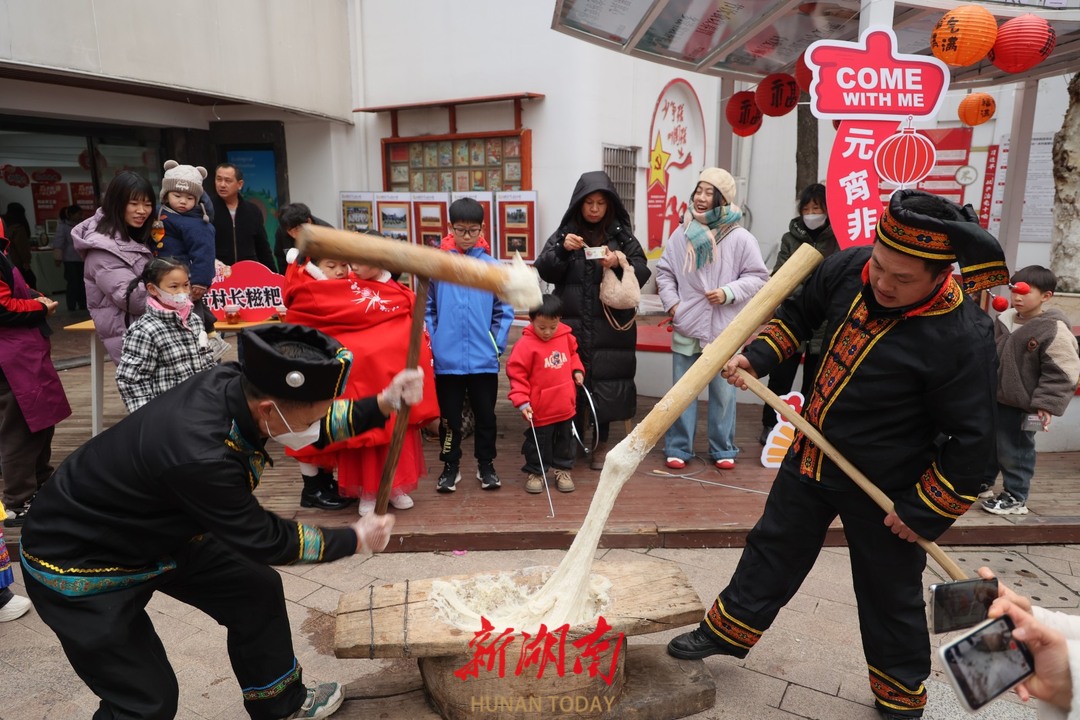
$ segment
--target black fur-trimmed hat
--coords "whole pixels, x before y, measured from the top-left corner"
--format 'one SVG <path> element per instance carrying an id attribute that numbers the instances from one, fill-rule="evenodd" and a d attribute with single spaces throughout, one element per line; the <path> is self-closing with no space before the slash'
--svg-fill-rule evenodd
<path id="1" fill-rule="evenodd" d="M 932 261 L 957 262 L 962 276 L 964 292 L 969 294 L 1009 283 L 1009 273 L 1002 248 L 996 239 L 979 224 L 978 217 L 970 205 L 963 206 L 927 192 L 916 190 L 898 190 L 892 196 L 878 223 L 876 235 L 879 242 L 899 252 Z M 924 197 L 930 197 L 952 209 L 957 219 L 947 220 L 922 214 L 910 208 L 910 203 Z"/>
<path id="2" fill-rule="evenodd" d="M 331 337 L 315 329 L 293 324 L 279 324 L 245 329 L 240 336 L 238 346 L 239 359 L 245 376 L 256 388 L 273 397 L 300 402 L 316 402 L 333 399 L 344 392 L 353 357 L 352 353 Z M 282 343 L 295 343 L 314 349 L 324 356 L 324 361 L 289 357 L 278 349 Z"/>

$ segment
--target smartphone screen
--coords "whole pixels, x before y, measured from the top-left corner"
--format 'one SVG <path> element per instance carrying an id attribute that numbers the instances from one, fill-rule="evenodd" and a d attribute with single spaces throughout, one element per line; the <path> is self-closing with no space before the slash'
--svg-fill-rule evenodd
<path id="1" fill-rule="evenodd" d="M 978 710 L 1032 674 L 1034 665 L 1033 659 L 1027 647 L 1012 637 L 1013 621 L 1007 616 L 1003 616 L 977 627 L 948 645 L 942 647 L 939 652 L 944 663 L 945 669 L 964 704 L 972 711 Z"/>
<path id="2" fill-rule="evenodd" d="M 996 579 L 984 579 L 979 578 L 940 584 L 931 585 L 931 626 L 934 633 L 948 632 L 974 626 L 986 619 L 988 610 L 998 593 L 998 583 Z"/>

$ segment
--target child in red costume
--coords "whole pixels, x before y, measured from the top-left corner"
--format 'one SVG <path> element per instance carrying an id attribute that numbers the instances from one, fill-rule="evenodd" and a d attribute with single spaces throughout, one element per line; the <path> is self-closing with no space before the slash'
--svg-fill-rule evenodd
<path id="1" fill-rule="evenodd" d="M 298 263 L 292 250 L 285 278 L 284 297 L 288 321 L 322 330 L 354 352 L 357 359 L 354 371 L 350 374 L 344 399 L 358 399 L 379 391 L 405 364 L 415 294 L 380 268 L 356 265 L 351 273 L 346 263 L 329 259 L 303 259 Z M 360 497 L 360 515 L 372 512 L 396 417 L 392 416 L 384 426 L 319 450 L 312 448 L 286 452 L 300 462 L 306 485 L 312 474 L 325 479 L 329 468 L 338 467 L 337 493 L 345 497 Z M 418 364 L 424 371 L 424 401 L 410 410 L 408 431 L 392 485 L 390 502 L 396 509 L 407 509 L 415 504 L 409 494 L 418 486 L 418 478 L 426 471 L 419 427 L 439 417 L 430 346 L 425 333 Z"/>
<path id="2" fill-rule="evenodd" d="M 559 491 L 570 492 L 576 489 L 570 474 L 575 456 L 572 438 L 572 421 L 576 412 L 576 385 L 583 385 L 584 367 L 577 351 L 577 342 L 568 326 L 560 322 L 562 307 L 561 299 L 552 295 L 544 295 L 542 305 L 529 313 L 531 324 L 525 328 L 522 337 L 514 346 L 507 362 L 507 372 L 510 382 L 509 399 L 532 427 L 526 429 L 522 452 L 525 457 L 525 464 L 522 469 L 527 475 L 525 490 L 531 493 L 543 492 L 542 470 L 553 468 Z"/>

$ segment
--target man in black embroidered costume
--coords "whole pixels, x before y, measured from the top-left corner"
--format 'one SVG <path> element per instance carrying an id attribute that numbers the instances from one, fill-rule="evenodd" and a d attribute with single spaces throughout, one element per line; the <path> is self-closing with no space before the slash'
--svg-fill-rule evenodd
<path id="1" fill-rule="evenodd" d="M 58 636 L 72 667 L 102 701 L 93 718 L 173 718 L 177 712 L 178 682 L 144 607 L 157 590 L 203 611 L 228 629 L 228 652 L 251 719 L 325 718 L 339 707 L 343 696 L 337 682 L 306 688 L 294 653 L 281 580 L 271 564 L 327 562 L 357 553 L 383 550 L 388 540 L 393 517 L 369 515 L 350 527 L 329 529 L 284 520 L 262 508 L 252 494 L 270 457 L 264 445 L 268 436 L 287 446 L 322 445 L 384 424 L 389 413 L 403 402 L 416 403 L 423 389 L 419 370 L 403 370 L 380 395 L 356 401 L 333 401 L 344 386 L 353 355 L 323 333 L 293 324 L 247 329 L 240 338 L 240 363 L 229 363 L 201 373 L 155 399 L 71 454 L 36 495 L 22 534 L 21 558 L 27 590 L 42 619 Z"/>
<path id="2" fill-rule="evenodd" d="M 927 698 L 923 682 L 932 666 L 922 587 L 925 553 L 914 541 L 920 536 L 935 540 L 973 503 L 994 452 L 996 358 L 991 321 L 966 294 L 1007 283 L 1008 275 L 1000 245 L 980 227 L 972 210 L 919 191 L 897 191 L 882 214 L 873 245 L 851 248 L 829 257 L 809 278 L 800 297 L 786 301 L 760 335 L 724 368 L 730 382 L 745 387 L 734 373 L 738 366 L 762 377 L 789 355 L 825 321 L 827 346 L 803 415 L 895 502 L 895 511 L 887 515 L 808 439 L 798 433 L 779 471 L 762 516 L 750 534 L 735 573 L 697 629 L 672 639 L 667 650 L 675 657 L 689 659 L 721 654 L 744 657 L 795 593 L 816 561 L 830 523 L 839 515 L 848 543 L 864 651 L 875 705 L 885 719 L 921 717 Z M 964 287 L 956 282 L 950 269 L 954 260 L 959 263 Z"/>

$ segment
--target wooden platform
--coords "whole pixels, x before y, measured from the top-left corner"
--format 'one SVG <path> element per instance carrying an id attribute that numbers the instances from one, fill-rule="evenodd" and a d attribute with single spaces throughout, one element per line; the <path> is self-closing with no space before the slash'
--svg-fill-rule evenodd
<path id="1" fill-rule="evenodd" d="M 497 469 L 504 486 L 496 491 L 482 491 L 475 477 L 472 437 L 465 439 L 461 481 L 455 494 L 436 494 L 434 481 L 440 470 L 435 442 L 424 443 L 429 471 L 414 496 L 415 508 L 396 512 L 397 523 L 389 551 L 457 551 L 503 549 L 567 548 L 586 515 L 599 475 L 582 460 L 572 473 L 578 489 L 570 494 L 552 493 L 556 517 L 551 518 L 546 496 L 525 494 L 520 470 L 524 423 L 505 397 L 505 375 L 497 409 L 499 426 Z M 683 478 L 664 474 L 662 445 L 653 449 L 620 494 L 600 543 L 604 547 L 660 547 L 687 548 L 740 546 L 760 514 L 775 472 L 759 464 L 760 406 L 746 404 L 738 408 L 737 444 L 742 448 L 735 470 L 721 472 L 701 462 L 690 463 Z M 974 507 L 942 538 L 942 544 L 990 545 L 1080 542 L 1080 453 L 1039 453 L 1029 515 L 997 517 Z M 263 504 L 283 516 L 330 526 L 342 526 L 356 519 L 355 507 L 333 513 L 299 508 L 301 481 L 296 463 L 270 444 L 276 465 L 266 471 L 257 495 Z M 54 446 L 54 462 L 58 462 L 90 437 L 88 366 L 60 372 L 75 415 L 58 426 Z M 108 427 L 126 415 L 112 378 L 112 364 L 106 366 L 104 425 Z M 639 397 L 638 418 L 643 417 L 657 398 Z M 828 537 L 831 544 L 842 545 L 845 539 L 838 524 Z M 705 447 L 702 403 L 697 444 L 699 451 Z M 624 429 L 616 423 L 612 430 L 612 441 L 623 438 Z M 75 347 L 85 347 L 85 334 L 80 334 Z M 182 434 L 183 420 L 178 417 L 178 434 Z"/>

